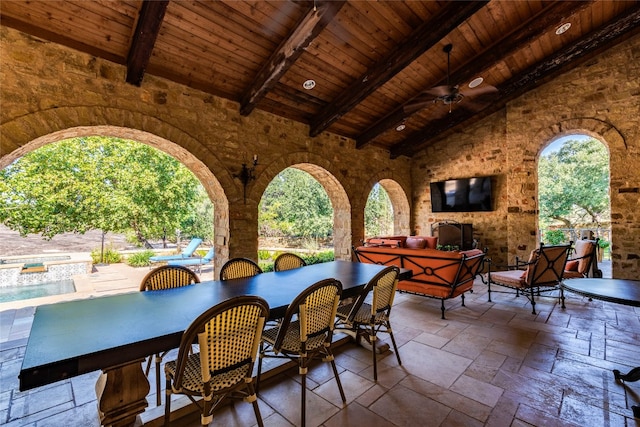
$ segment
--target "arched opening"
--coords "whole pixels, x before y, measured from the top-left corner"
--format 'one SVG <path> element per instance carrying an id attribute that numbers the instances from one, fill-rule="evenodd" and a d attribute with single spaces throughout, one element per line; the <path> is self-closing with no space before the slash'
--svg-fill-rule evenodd
<path id="1" fill-rule="evenodd" d="M 557 244 L 587 238 L 599 238 L 599 266 L 606 277 L 611 277 L 610 255 L 611 239 L 611 216 L 609 154 L 607 147 L 600 141 L 592 136 L 581 133 L 571 133 L 554 138 L 541 152 L 538 161 L 538 239 L 546 244 Z"/>
<path id="2" fill-rule="evenodd" d="M 401 185 L 395 180 L 388 178 L 383 178 L 377 182 L 386 193 L 393 213 L 393 227 L 390 234 L 397 235 L 407 235 L 411 234 L 410 219 L 410 204 L 405 191 Z"/>
<path id="3" fill-rule="evenodd" d="M 385 189 L 377 182 L 370 191 L 365 208 L 365 239 L 380 236 L 389 236 L 393 234 L 394 228 L 394 213 L 391 201 Z"/>
<path id="4" fill-rule="evenodd" d="M 283 252 L 293 252 L 305 259 L 308 264 L 314 263 L 320 259 L 324 260 L 333 259 L 333 240 L 334 212 L 331 201 L 327 192 L 320 182 L 309 173 L 298 167 L 290 167 L 281 171 L 266 188 L 260 201 L 258 214 L 259 244 L 258 258 L 264 271 L 270 271 L 275 257 Z"/>
<path id="5" fill-rule="evenodd" d="M 215 230 L 215 239 L 214 244 L 215 252 L 214 265 L 216 270 L 221 266 L 221 262 L 228 257 L 228 247 L 220 242 L 226 242 L 229 233 L 228 210 L 228 200 L 218 180 L 205 164 L 188 151 L 175 143 L 151 133 L 139 130 L 114 126 L 104 126 L 80 127 L 67 129 L 51 133 L 35 139 L 3 157 L 0 167 L 5 167 L 18 158 L 45 145 L 73 137 L 105 136 L 136 141 L 155 148 L 171 156 L 183 164 L 193 173 L 203 186 L 208 197 L 215 207 L 214 211 L 213 226 Z"/>
<path id="6" fill-rule="evenodd" d="M 351 260 L 351 203 L 343 186 L 332 171 L 332 164 L 327 159 L 310 153 L 296 152 L 282 157 L 267 166 L 256 179 L 258 185 L 251 191 L 263 194 L 272 179 L 282 171 L 288 168 L 293 168 L 301 170 L 309 174 L 324 188 L 333 208 L 332 227 L 334 256 L 336 260 Z M 268 175 L 269 180 L 262 179 Z"/>
<path id="7" fill-rule="evenodd" d="M 365 220 L 365 230 L 364 234 L 365 238 L 380 236 L 401 235 L 410 235 L 410 211 L 409 202 L 403 189 L 397 182 L 391 179 L 385 178 L 373 184 L 372 188 L 368 196 L 364 214 Z"/>

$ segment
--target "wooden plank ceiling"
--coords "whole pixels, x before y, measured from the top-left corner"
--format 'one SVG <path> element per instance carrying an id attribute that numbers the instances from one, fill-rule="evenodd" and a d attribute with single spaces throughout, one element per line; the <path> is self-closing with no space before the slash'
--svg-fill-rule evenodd
<path id="1" fill-rule="evenodd" d="M 167 1 L 127 0 L 25 1 L 3 0 L 0 5 L 0 24 L 127 66 L 127 83 L 144 86 L 145 75 L 156 75 L 236 102 L 243 116 L 260 109 L 307 124 L 313 137 L 326 130 L 355 139 L 358 149 L 372 144 L 389 150 L 391 157 L 410 156 L 439 138 L 497 110 L 513 98 L 640 31 L 640 2 L 602 0 L 584 1 L 352 1 Z M 468 85 L 480 77 L 484 81 L 472 90 Z M 312 89 L 303 88 L 308 79 L 316 82 Z M 568 30 L 560 34 L 560 26 L 571 24 Z"/>

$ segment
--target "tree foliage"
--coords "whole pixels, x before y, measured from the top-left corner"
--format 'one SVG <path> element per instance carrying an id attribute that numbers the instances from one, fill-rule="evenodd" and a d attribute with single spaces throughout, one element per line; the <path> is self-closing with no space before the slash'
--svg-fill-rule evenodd
<path id="1" fill-rule="evenodd" d="M 558 222 L 562 223 L 566 228 L 573 228 L 577 225 L 597 225 L 610 220 L 609 196 L 609 172 L 608 152 L 601 142 L 592 139 L 580 141 L 574 140 L 568 141 L 558 150 L 542 156 L 539 162 L 539 192 L 540 222 L 543 229 Z"/>
<path id="2" fill-rule="evenodd" d="M 194 222 L 193 216 L 201 213 L 204 198 L 200 183 L 190 171 L 175 159 L 149 146 L 132 141 L 96 136 L 69 139 L 34 150 L 0 172 L 0 221 L 23 235 L 39 232 L 46 239 L 65 232 L 83 233 L 94 228 L 108 232 L 124 232 L 132 229 L 141 241 L 154 238 L 163 238 Z"/>
<path id="3" fill-rule="evenodd" d="M 275 177 L 265 190 L 259 206 L 259 231 L 262 236 L 312 237 L 317 238 L 324 238 L 332 235 L 333 227 L 333 208 L 325 190 L 319 182 L 308 173 L 294 168 L 287 168 Z"/>
<path id="4" fill-rule="evenodd" d="M 393 232 L 394 219 L 393 221 L 393 208 L 389 196 L 382 186 L 375 184 L 369 195 L 365 209 L 365 236 L 369 237 L 391 235 Z"/>

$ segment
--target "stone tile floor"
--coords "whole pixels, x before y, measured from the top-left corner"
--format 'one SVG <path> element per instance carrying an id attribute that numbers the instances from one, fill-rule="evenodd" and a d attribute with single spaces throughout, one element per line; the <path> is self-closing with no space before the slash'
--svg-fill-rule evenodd
<path id="1" fill-rule="evenodd" d="M 640 383 L 617 383 L 611 370 L 618 369 L 624 373 L 640 364 L 640 309 L 587 299 L 567 293 L 567 308 L 563 311 L 555 298 L 541 296 L 536 307 L 540 313 L 534 316 L 526 299 L 509 294 L 493 294 L 494 303 L 487 303 L 486 288 L 478 279 L 463 308 L 459 299 L 447 302 L 446 320 L 440 319 L 440 301 L 398 293 L 392 314 L 392 320 L 403 363 L 400 367 L 391 351 L 379 356 L 378 383 L 372 381 L 372 364 L 370 352 L 352 343 L 337 348 L 336 357 L 348 404 L 342 405 L 329 365 L 323 363 L 311 368 L 308 378 L 307 424 L 311 426 L 555 426 L 640 426 L 640 420 L 633 418 L 630 406 L 640 404 Z M 0 423 L 9 426 L 98 426 L 94 388 L 98 373 L 93 373 L 25 392 L 19 392 L 17 378 L 34 311 L 33 307 L 6 309 L 0 313 L 2 332 L 0 343 Z M 293 426 L 299 424 L 299 382 L 295 368 L 261 386 L 259 402 L 265 426 Z M 250 403 L 238 402 L 217 411 L 212 426 L 255 426 L 255 418 Z M 141 419 L 148 425 L 162 425 L 162 408 L 155 407 L 155 396 L 149 395 L 150 406 Z M 173 424 L 188 427 L 200 425 L 198 416 L 177 421 Z"/>

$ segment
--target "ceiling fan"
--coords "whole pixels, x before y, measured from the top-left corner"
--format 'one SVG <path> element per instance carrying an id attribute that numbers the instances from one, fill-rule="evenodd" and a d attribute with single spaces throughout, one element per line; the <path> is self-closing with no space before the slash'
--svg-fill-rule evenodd
<path id="1" fill-rule="evenodd" d="M 414 112 L 423 108 L 430 104 L 441 102 L 445 105 L 449 105 L 449 113 L 451 113 L 453 104 L 460 103 L 463 99 L 496 92 L 499 90 L 495 87 L 490 85 L 485 85 L 482 87 L 476 87 L 461 91 L 458 85 L 451 85 L 450 80 L 450 56 L 453 46 L 451 43 L 444 46 L 443 50 L 447 55 L 447 80 L 446 85 L 438 86 L 425 90 L 415 97 L 413 102 L 408 103 L 404 108 L 405 112 L 410 113 Z M 484 106 L 480 104 L 469 102 L 468 99 L 465 103 L 468 109 L 480 109 Z M 429 100 L 423 101 L 425 95 L 429 97 Z"/>

